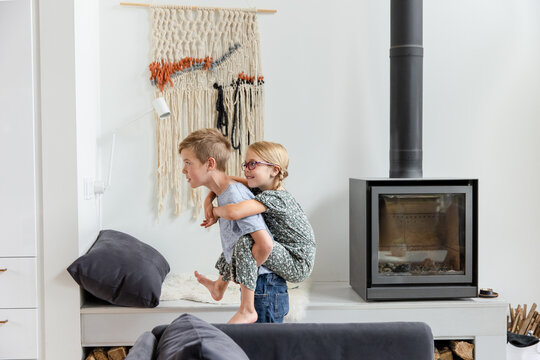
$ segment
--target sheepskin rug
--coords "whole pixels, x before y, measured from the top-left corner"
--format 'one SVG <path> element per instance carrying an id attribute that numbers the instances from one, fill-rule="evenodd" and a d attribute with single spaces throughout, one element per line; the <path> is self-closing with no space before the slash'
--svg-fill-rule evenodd
<path id="1" fill-rule="evenodd" d="M 204 286 L 199 284 L 193 273 L 179 273 L 173 274 L 169 273 L 166 277 L 163 283 L 160 301 L 188 300 L 192 301 L 208 303 L 219 305 L 239 305 L 240 301 L 240 285 L 230 282 L 222 300 L 216 301 L 211 297 L 209 292 Z M 285 322 L 299 322 L 304 318 L 307 305 L 309 301 L 309 291 L 310 283 L 308 281 L 298 284 L 288 283 L 289 301 L 289 312 L 285 318 Z M 209 278 L 214 279 L 214 277 Z"/>

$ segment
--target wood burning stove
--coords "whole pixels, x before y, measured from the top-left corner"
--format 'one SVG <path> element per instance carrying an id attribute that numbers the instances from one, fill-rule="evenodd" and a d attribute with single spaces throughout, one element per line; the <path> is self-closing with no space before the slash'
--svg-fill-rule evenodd
<path id="1" fill-rule="evenodd" d="M 391 0 L 390 88 L 390 178 L 375 180 L 350 179 L 350 285 L 366 300 L 415 299 L 477 297 L 477 180 L 446 180 L 422 179 L 422 71 L 423 57 L 422 34 L 422 0 Z"/>
<path id="2" fill-rule="evenodd" d="M 477 293 L 477 201 L 478 181 L 469 179 L 350 179 L 350 285 L 366 300 L 378 300 L 475 297 Z"/>

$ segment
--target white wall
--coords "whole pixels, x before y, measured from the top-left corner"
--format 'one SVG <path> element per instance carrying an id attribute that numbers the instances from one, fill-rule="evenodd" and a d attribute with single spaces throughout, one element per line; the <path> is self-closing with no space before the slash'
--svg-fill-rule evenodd
<path id="1" fill-rule="evenodd" d="M 93 184 L 95 180 L 102 180 L 100 174 L 97 173 L 97 137 L 100 120 L 99 96 L 100 92 L 100 51 L 99 40 L 100 36 L 99 7 L 99 2 L 79 0 L 74 2 L 75 46 L 75 75 L 76 97 L 77 165 L 78 211 L 79 253 L 85 253 L 96 238 L 99 228 L 99 198 L 93 194 Z M 85 193 L 85 184 L 91 189 L 90 193 Z"/>
<path id="2" fill-rule="evenodd" d="M 445 174 L 468 175 L 480 178 L 479 231 L 479 280 L 481 286 L 493 287 L 513 304 L 540 300 L 540 288 L 536 281 L 536 255 L 540 249 L 538 225 L 540 219 L 538 177 L 540 173 L 540 144 L 537 140 L 540 133 L 540 105 L 538 98 L 540 91 L 540 3 L 536 1 L 502 1 L 462 2 L 461 8 L 445 1 L 428 2 L 434 17 L 430 20 L 425 16 L 426 25 L 424 31 L 426 48 L 424 81 L 424 167 L 426 176 L 437 176 Z M 428 34 L 430 29 L 439 29 L 436 33 Z M 455 23 L 460 25 L 454 29 L 450 27 Z"/>
<path id="3" fill-rule="evenodd" d="M 476 177 L 480 179 L 479 259 L 480 287 L 493 287 L 512 303 L 539 301 L 540 287 L 535 286 L 536 256 L 540 250 L 538 230 L 540 191 L 535 181 L 540 174 L 540 145 L 535 141 L 540 133 L 540 102 L 536 99 L 540 91 L 540 3 L 534 0 L 510 1 L 495 0 L 453 1 L 432 0 L 424 2 L 424 177 Z M 348 280 L 348 177 L 387 176 L 389 136 L 389 1 L 277 1 L 231 2 L 226 5 L 278 9 L 277 15 L 260 15 L 259 21 L 266 91 L 266 139 L 283 143 L 291 156 L 290 175 L 285 185 L 305 208 L 313 225 L 318 243 L 314 280 Z M 147 66 L 150 61 L 150 14 L 147 8 L 121 7 L 114 0 L 100 0 L 100 51 L 101 67 L 100 90 L 102 142 L 116 129 L 118 134 L 112 186 L 103 199 L 103 226 L 128 232 L 154 246 L 166 256 L 174 272 L 211 271 L 220 249 L 217 229 L 203 232 L 187 213 L 175 218 L 170 207 L 158 221 L 156 217 L 155 146 L 153 117 L 149 114 L 132 121 L 151 108 L 152 93 Z M 199 5 L 224 6 L 221 2 L 209 0 Z"/>

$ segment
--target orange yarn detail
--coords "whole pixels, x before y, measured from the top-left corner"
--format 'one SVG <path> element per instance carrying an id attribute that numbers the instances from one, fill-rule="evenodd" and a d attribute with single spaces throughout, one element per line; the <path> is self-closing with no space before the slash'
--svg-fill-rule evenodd
<path id="1" fill-rule="evenodd" d="M 214 62 L 213 58 L 208 56 L 204 58 L 198 58 L 186 57 L 177 62 L 166 62 L 162 59 L 161 62 L 152 62 L 149 66 L 150 74 L 151 72 L 150 80 L 156 82 L 162 92 L 164 89 L 165 85 L 169 84 L 171 87 L 174 86 L 171 76 L 176 73 L 178 73 L 193 67 L 195 65 L 204 64 L 202 70 L 209 70 Z M 249 76 L 242 71 L 238 76 L 239 79 L 251 83 L 260 83 L 264 81 L 264 77 L 262 76 L 254 77 L 256 76 Z"/>
<path id="2" fill-rule="evenodd" d="M 255 81 L 255 76 L 249 76 L 243 72 L 241 72 L 238 76 L 239 79 L 242 80 L 252 83 L 256 82 Z M 262 82 L 264 79 L 264 77 L 262 76 L 258 76 L 257 78 L 257 82 Z"/>
<path id="3" fill-rule="evenodd" d="M 163 91 L 166 84 L 169 84 L 171 87 L 174 86 L 171 77 L 172 74 L 191 68 L 194 64 L 200 64 L 204 63 L 203 70 L 207 70 L 211 68 L 213 62 L 213 58 L 208 56 L 204 58 L 198 58 L 186 57 L 177 62 L 166 62 L 162 59 L 161 62 L 153 62 L 148 66 L 151 74 L 150 79 L 152 81 L 156 81 L 161 91 Z"/>

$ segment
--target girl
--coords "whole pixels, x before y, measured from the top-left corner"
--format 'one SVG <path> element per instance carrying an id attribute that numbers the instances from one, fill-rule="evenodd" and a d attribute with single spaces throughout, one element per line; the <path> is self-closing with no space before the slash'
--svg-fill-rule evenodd
<path id="1" fill-rule="evenodd" d="M 289 161 L 287 152 L 283 146 L 276 143 L 262 141 L 251 144 L 248 148 L 245 161 L 242 166 L 246 179 L 233 177 L 233 180 L 243 183 L 252 189 L 255 196 L 254 200 L 246 200 L 238 203 L 212 208 L 213 193 L 209 195 L 205 202 L 205 212 L 206 218 L 201 225 L 207 227 L 216 222 L 218 217 L 230 220 L 237 220 L 255 214 L 262 214 L 265 221 L 274 239 L 274 244 L 271 254 L 263 265 L 289 282 L 302 282 L 311 274 L 313 268 L 315 255 L 315 241 L 313 231 L 305 213 L 301 207 L 291 194 L 283 188 L 283 181 L 289 175 L 287 170 Z M 256 267 L 248 271 L 258 272 Z"/>

